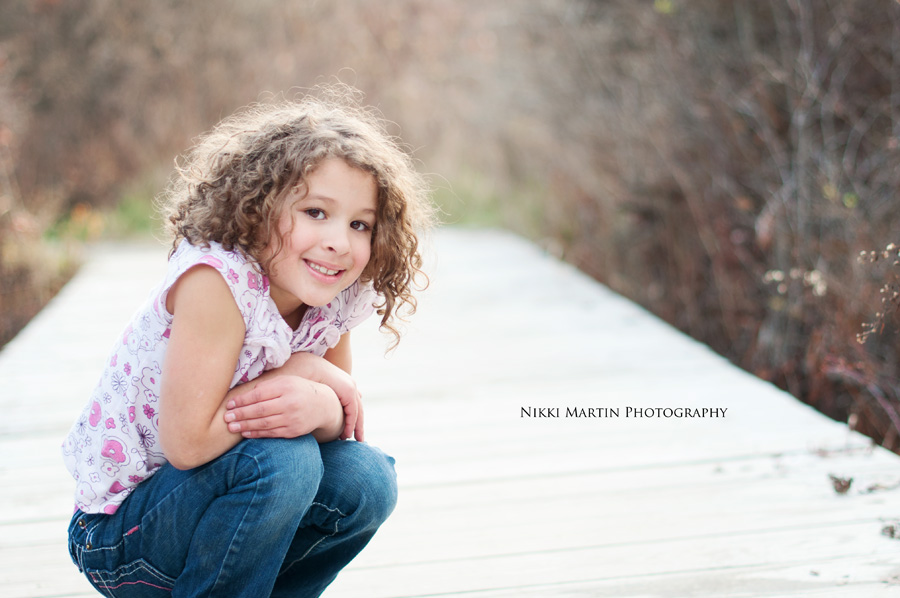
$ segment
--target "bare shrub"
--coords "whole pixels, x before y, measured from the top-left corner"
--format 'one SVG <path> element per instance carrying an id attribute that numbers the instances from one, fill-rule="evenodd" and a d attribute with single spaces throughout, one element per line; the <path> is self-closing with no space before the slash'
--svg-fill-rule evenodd
<path id="1" fill-rule="evenodd" d="M 565 239 L 569 259 L 743 366 L 781 386 L 840 420 L 852 419 L 859 428 L 892 448 L 898 448 L 896 335 L 871 336 L 865 351 L 854 342 L 861 323 L 877 306 L 882 277 L 855 264 L 860 251 L 883 246 L 896 234 L 900 113 L 900 7 L 894 2 L 837 1 L 773 0 L 765 3 L 707 1 L 663 4 L 674 10 L 637 9 L 627 2 L 583 2 L 574 20 L 534 31 L 553 39 L 573 67 L 536 73 L 544 89 L 561 89 L 559 109 L 546 114 L 562 137 L 547 136 L 549 150 L 529 164 L 548 173 L 551 183 L 546 233 Z M 580 85 L 566 84 L 576 72 Z"/>
<path id="2" fill-rule="evenodd" d="M 880 291 L 895 268 L 888 262 L 857 264 L 856 256 L 897 241 L 900 133 L 900 4 L 893 0 L 697 0 L 689 2 L 633 2 L 625 0 L 538 0 L 518 3 L 448 0 L 281 2 L 152 3 L 135 0 L 5 1 L 0 28 L 0 233 L 9 237 L 14 217 L 43 227 L 77 204 L 101 206 L 113 203 L 120 185 L 187 147 L 190 139 L 239 105 L 339 75 L 390 116 L 425 167 L 447 179 L 455 209 L 477 209 L 536 240 L 741 365 L 898 450 L 898 353 L 894 319 L 882 308 Z M 878 312 L 886 325 L 860 345 L 855 336 Z"/>

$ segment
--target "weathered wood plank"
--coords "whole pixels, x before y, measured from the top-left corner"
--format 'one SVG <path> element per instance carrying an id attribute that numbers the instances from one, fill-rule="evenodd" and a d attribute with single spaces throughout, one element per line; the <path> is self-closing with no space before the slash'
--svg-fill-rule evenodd
<path id="1" fill-rule="evenodd" d="M 613 581 L 630 579 L 642 595 L 680 595 L 676 594 L 647 594 L 647 587 L 640 588 L 644 579 L 662 576 L 693 574 L 696 594 L 720 596 L 714 587 L 705 587 L 702 580 L 728 573 L 735 585 L 763 584 L 789 595 L 792 587 L 820 587 L 843 580 L 872 584 L 871 570 L 857 569 L 863 564 L 884 563 L 896 558 L 895 547 L 884 544 L 876 551 L 866 536 L 867 525 L 859 524 L 814 530 L 802 536 L 791 530 L 767 530 L 751 537 L 662 538 L 657 541 L 531 552 L 512 552 L 491 557 L 479 556 L 454 560 L 419 560 L 392 566 L 347 570 L 335 584 L 334 593 L 373 597 L 426 596 L 534 586 L 559 584 L 561 590 L 571 582 L 594 583 L 598 588 Z M 751 586 L 745 595 L 756 596 Z"/>
<path id="2" fill-rule="evenodd" d="M 900 480 L 898 456 L 870 447 L 868 441 L 744 372 L 579 273 L 504 233 L 448 230 L 438 234 L 430 267 L 433 282 L 398 349 L 382 360 L 386 339 L 370 324 L 354 332 L 356 376 L 365 395 L 368 437 L 396 458 L 401 491 L 399 508 L 369 546 L 326 593 L 326 597 L 475 596 L 577 596 L 856 597 L 900 594 L 900 544 L 880 532 L 896 516 L 898 490 L 865 491 L 870 486 L 890 487 Z M 64 546 L 72 484 L 60 461 L 58 446 L 92 386 L 111 343 L 165 266 L 165 249 L 122 247 L 98 252 L 58 298 L 0 356 L 0 589 L 11 598 L 95 595 L 70 562 Z M 627 407 L 727 407 L 725 418 L 693 419 L 626 417 Z M 522 406 L 552 408 L 589 407 L 619 410 L 618 417 L 522 417 Z M 830 485 L 829 474 L 855 478 L 850 492 L 838 496 Z"/>

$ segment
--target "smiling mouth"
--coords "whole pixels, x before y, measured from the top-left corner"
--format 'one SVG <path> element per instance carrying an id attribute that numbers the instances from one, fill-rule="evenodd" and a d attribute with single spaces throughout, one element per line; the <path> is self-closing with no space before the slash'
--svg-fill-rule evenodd
<path id="1" fill-rule="evenodd" d="M 329 276 L 334 276 L 343 271 L 341 270 L 333 270 L 312 262 L 306 261 L 307 265 L 313 270 L 322 274 Z"/>

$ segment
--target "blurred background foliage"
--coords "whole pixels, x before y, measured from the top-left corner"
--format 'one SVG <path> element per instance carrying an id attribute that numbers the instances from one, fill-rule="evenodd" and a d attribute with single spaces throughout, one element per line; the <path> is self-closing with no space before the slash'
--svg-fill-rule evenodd
<path id="1" fill-rule="evenodd" d="M 78 242 L 112 234 L 152 232 L 151 197 L 161 190 L 175 155 L 189 147 L 192 138 L 241 105 L 336 78 L 356 86 L 389 117 L 433 180 L 448 223 L 504 226 L 525 235 L 744 367 L 891 448 L 900 449 L 897 333 L 897 238 L 900 231 L 900 4 L 895 0 L 540 0 L 521 2 L 490 0 L 276 0 L 196 2 L 173 0 L 0 0 L 0 342 L 6 342 L 76 268 Z"/>

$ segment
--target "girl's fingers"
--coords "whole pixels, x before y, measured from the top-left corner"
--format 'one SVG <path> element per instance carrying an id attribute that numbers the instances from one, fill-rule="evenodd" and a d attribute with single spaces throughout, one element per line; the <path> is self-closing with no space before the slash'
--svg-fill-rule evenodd
<path id="1" fill-rule="evenodd" d="M 361 400 L 358 403 L 358 415 L 354 431 L 355 437 L 357 441 L 362 442 L 364 441 L 364 415 L 363 406 Z"/>
<path id="2" fill-rule="evenodd" d="M 237 433 L 253 432 L 255 431 L 262 432 L 280 428 L 273 418 L 259 418 L 240 421 L 228 422 L 228 428 L 230 432 Z"/>
<path id="3" fill-rule="evenodd" d="M 241 433 L 242 437 L 250 439 L 257 438 L 289 438 L 287 428 L 273 428 L 275 429 L 261 430 L 255 430 L 245 431 Z"/>
<path id="4" fill-rule="evenodd" d="M 342 432 L 340 438 L 345 440 L 353 437 L 354 429 L 355 429 L 359 414 L 359 401 L 358 395 L 352 400 L 343 404 L 344 416 L 344 427 Z"/>
<path id="5" fill-rule="evenodd" d="M 229 408 L 224 415 L 229 431 L 234 433 L 259 430 L 267 430 L 279 427 L 279 416 L 283 415 L 283 406 L 276 398 L 263 401 L 247 405 L 249 406 Z"/>
<path id="6" fill-rule="evenodd" d="M 356 420 L 345 414 L 344 425 L 343 431 L 341 432 L 340 439 L 345 440 L 352 438 Z"/>
<path id="7" fill-rule="evenodd" d="M 230 408 L 225 412 L 225 419 L 227 422 L 248 420 L 269 417 L 277 414 L 282 411 L 281 407 L 275 399 L 269 400 L 251 404 L 247 406 Z"/>
<path id="8" fill-rule="evenodd" d="M 230 409 L 252 405 L 272 399 L 280 395 L 280 391 L 263 382 L 246 392 L 237 394 L 228 401 L 226 407 Z"/>
<path id="9" fill-rule="evenodd" d="M 354 417 L 347 413 L 345 413 L 345 425 L 340 438 L 344 440 L 351 439 L 355 437 L 357 441 L 364 441 L 363 422 L 363 410 L 361 401 L 357 400 L 355 403 L 356 409 L 356 416 Z"/>

